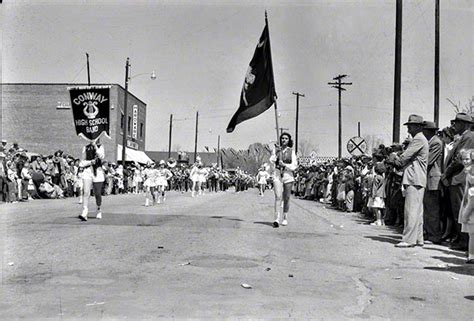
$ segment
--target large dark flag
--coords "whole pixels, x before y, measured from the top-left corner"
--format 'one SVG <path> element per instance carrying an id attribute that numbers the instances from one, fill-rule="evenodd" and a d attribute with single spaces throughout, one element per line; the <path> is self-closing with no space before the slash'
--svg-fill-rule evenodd
<path id="1" fill-rule="evenodd" d="M 88 140 L 94 141 L 98 139 L 101 135 L 103 133 L 110 138 L 110 86 L 81 86 L 77 87 L 68 87 L 70 94 L 71 103 L 75 127 L 76 129 L 76 134 Z"/>
<path id="2" fill-rule="evenodd" d="M 227 128 L 227 132 L 230 133 L 235 129 L 236 125 L 244 121 L 257 116 L 267 110 L 274 102 L 276 98 L 271 55 L 270 41 L 268 29 L 268 25 L 266 24 L 258 43 L 251 61 L 247 70 L 240 98 L 240 105 L 237 111 L 233 116 Z"/>

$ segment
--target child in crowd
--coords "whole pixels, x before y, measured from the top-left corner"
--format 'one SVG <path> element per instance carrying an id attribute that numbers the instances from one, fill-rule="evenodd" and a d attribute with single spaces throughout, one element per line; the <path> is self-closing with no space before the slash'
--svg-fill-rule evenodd
<path id="1" fill-rule="evenodd" d="M 465 167 L 466 177 L 466 186 L 460 210 L 459 217 L 459 221 L 462 225 L 462 232 L 469 233 L 468 258 L 469 259 L 465 262 L 469 264 L 474 264 L 474 150 L 469 150 L 465 151 L 461 151 L 462 160 Z"/>
<path id="2" fill-rule="evenodd" d="M 30 164 L 28 161 L 23 164 L 23 168 L 21 170 L 21 178 L 22 182 L 21 186 L 22 188 L 22 192 L 21 194 L 24 201 L 30 200 L 31 199 L 30 192 L 32 190 L 29 190 L 30 182 L 32 185 L 32 178 L 30 174 Z"/>
<path id="3" fill-rule="evenodd" d="M 385 193 L 385 181 L 384 177 L 385 169 L 385 165 L 382 163 L 377 163 L 374 168 L 375 172 L 372 183 L 371 197 L 372 203 L 368 206 L 373 209 L 375 216 L 376 220 L 371 225 L 379 226 L 383 226 L 385 225 L 382 212 L 385 207 L 385 201 L 384 203 Z"/>
<path id="4" fill-rule="evenodd" d="M 17 197 L 18 197 L 17 171 L 14 162 L 8 161 L 7 164 L 7 177 L 6 175 L 8 190 L 6 203 L 17 203 L 18 201 Z"/>

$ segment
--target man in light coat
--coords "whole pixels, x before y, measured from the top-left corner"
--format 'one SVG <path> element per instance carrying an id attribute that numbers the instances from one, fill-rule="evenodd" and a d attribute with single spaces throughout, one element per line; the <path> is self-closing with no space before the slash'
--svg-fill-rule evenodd
<path id="1" fill-rule="evenodd" d="M 454 241 L 451 245 L 451 249 L 465 251 L 467 250 L 468 237 L 467 233 L 461 233 L 461 226 L 458 222 L 458 218 L 466 182 L 466 176 L 461 157 L 461 150 L 474 149 L 474 132 L 471 131 L 471 125 L 473 124 L 473 120 L 471 116 L 465 113 L 458 113 L 455 118 L 453 127 L 455 135 L 459 136 L 446 158 L 445 166 L 446 166 L 445 172 L 442 177 L 443 184 L 448 187 L 451 202 L 452 214 L 454 218 L 454 223 L 453 225 L 455 233 Z"/>
<path id="2" fill-rule="evenodd" d="M 401 242 L 394 246 L 402 248 L 411 247 L 418 245 L 423 246 L 423 198 L 427 180 L 427 167 L 429 151 L 428 142 L 422 131 L 424 125 L 423 118 L 418 115 L 410 115 L 407 123 L 403 124 L 408 126 L 408 132 L 413 138 L 408 145 L 404 152 L 399 156 L 393 153 L 389 159 L 396 167 L 404 168 L 402 182 L 403 190 L 405 191 L 404 224 L 403 237 Z"/>
<path id="3" fill-rule="evenodd" d="M 427 186 L 424 195 L 423 204 L 424 208 L 423 225 L 425 233 L 425 237 L 426 241 L 436 244 L 441 244 L 441 238 L 442 236 L 440 215 L 441 211 L 441 192 L 440 179 L 441 179 L 444 154 L 444 145 L 441 139 L 436 134 L 438 128 L 434 122 L 430 121 L 426 121 L 423 129 L 423 133 L 429 142 L 429 155 L 427 169 Z"/>

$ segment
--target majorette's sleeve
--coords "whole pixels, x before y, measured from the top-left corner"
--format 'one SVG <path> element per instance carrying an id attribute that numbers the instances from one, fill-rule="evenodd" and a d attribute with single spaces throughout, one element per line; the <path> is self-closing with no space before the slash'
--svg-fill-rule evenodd
<path id="1" fill-rule="evenodd" d="M 101 159 L 101 160 L 105 158 L 105 150 L 103 145 L 102 145 L 96 149 L 96 154 L 99 159 Z"/>
<path id="2" fill-rule="evenodd" d="M 91 161 L 90 160 L 86 160 L 86 149 L 87 148 L 83 147 L 82 152 L 82 158 L 79 164 L 79 167 L 83 167 L 83 168 L 87 167 L 91 165 Z"/>
<path id="3" fill-rule="evenodd" d="M 273 148 L 272 151 L 272 153 L 269 159 L 270 162 L 275 163 L 277 159 L 276 152 L 275 148 Z"/>
<path id="4" fill-rule="evenodd" d="M 292 160 L 290 164 L 285 164 L 285 167 L 290 170 L 293 171 L 297 169 L 298 165 L 298 163 L 295 151 L 293 149 L 292 151 Z"/>

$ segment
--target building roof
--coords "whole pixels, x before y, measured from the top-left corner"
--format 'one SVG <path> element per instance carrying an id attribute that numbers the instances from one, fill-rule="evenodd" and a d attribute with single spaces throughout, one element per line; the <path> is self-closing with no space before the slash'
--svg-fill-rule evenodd
<path id="1" fill-rule="evenodd" d="M 201 158 L 201 162 L 205 165 L 210 165 L 214 163 L 217 163 L 217 153 L 211 152 L 198 152 L 197 155 Z M 168 160 L 168 152 L 166 151 L 145 151 L 145 152 L 153 161 L 158 162 L 161 160 Z M 185 152 L 189 160 L 190 164 L 194 163 L 194 152 Z M 176 152 L 171 152 L 171 157 L 175 159 L 176 160 L 178 160 L 178 153 Z"/>
<path id="2" fill-rule="evenodd" d="M 41 86 L 53 86 L 57 85 L 64 86 L 88 86 L 88 84 L 86 83 L 1 83 L 0 85 L 4 86 L 11 85 L 19 85 L 26 86 L 30 85 Z M 116 86 L 122 89 L 122 91 L 125 91 L 125 88 L 120 85 L 121 84 L 113 83 L 93 83 L 89 85 L 92 86 Z M 145 105 L 147 104 L 128 90 L 128 94 L 132 96 L 139 101 Z"/>

